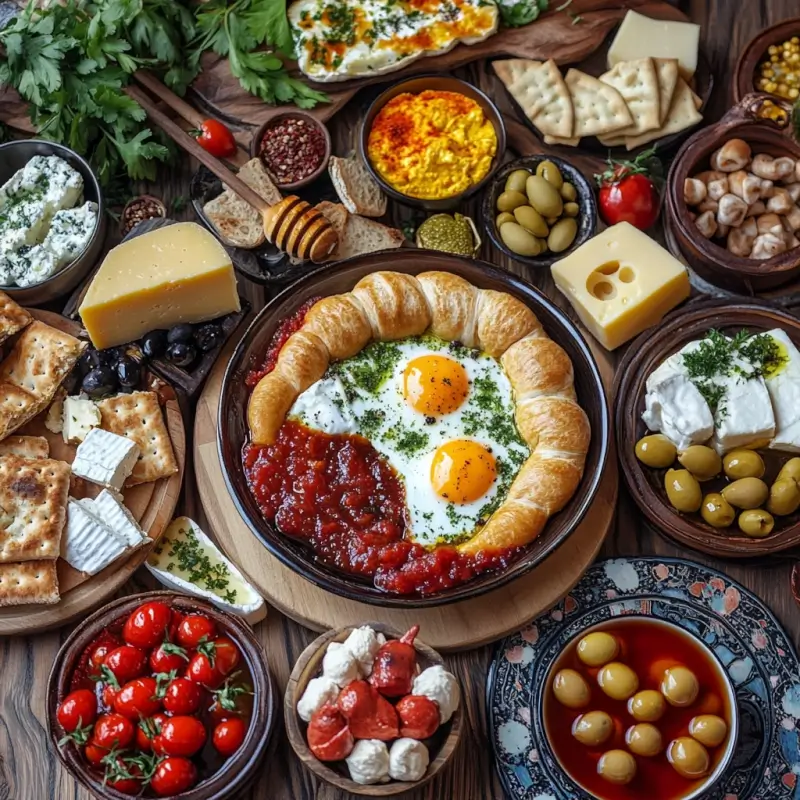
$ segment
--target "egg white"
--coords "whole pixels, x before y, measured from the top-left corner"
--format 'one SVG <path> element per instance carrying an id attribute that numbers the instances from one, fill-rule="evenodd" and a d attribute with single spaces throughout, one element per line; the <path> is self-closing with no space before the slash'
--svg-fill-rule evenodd
<path id="1" fill-rule="evenodd" d="M 530 452 L 515 427 L 513 394 L 510 383 L 498 361 L 488 355 L 429 337 L 417 337 L 396 342 L 374 343 L 357 356 L 332 365 L 323 377 L 300 395 L 287 416 L 313 429 L 329 434 L 358 434 L 367 438 L 392 466 L 405 486 L 407 513 L 407 532 L 415 541 L 426 546 L 468 539 L 503 500 L 514 477 Z M 462 504 L 448 502 L 437 495 L 431 485 L 431 466 L 435 452 L 440 445 L 454 439 L 473 439 L 488 448 L 496 460 L 497 476 L 488 492 L 476 501 Z M 408 362 L 420 356 L 435 354 L 451 357 L 463 366 L 469 380 L 469 394 L 461 407 L 446 415 L 426 418 L 407 402 L 403 393 L 403 374 Z M 493 399 L 492 413 L 486 411 L 484 401 L 490 394 Z M 374 376 L 382 372 L 382 380 L 376 381 Z"/>

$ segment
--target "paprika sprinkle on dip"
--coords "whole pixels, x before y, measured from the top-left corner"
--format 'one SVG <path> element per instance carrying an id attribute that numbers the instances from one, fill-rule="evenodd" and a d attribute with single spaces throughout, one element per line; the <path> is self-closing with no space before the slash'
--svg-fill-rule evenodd
<path id="1" fill-rule="evenodd" d="M 259 155 L 267 170 L 278 185 L 294 184 L 312 175 L 322 164 L 327 149 L 325 137 L 320 125 L 302 118 L 289 117 L 277 120 L 274 124 L 267 127 L 262 137 L 259 149 Z"/>

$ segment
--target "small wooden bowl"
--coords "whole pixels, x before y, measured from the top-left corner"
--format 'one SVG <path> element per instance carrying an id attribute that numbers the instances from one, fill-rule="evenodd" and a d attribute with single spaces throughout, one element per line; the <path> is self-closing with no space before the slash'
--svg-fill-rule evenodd
<path id="1" fill-rule="evenodd" d="M 733 84 L 734 102 L 738 103 L 747 95 L 758 90 L 756 84 L 756 70 L 760 62 L 768 58 L 767 51 L 770 45 L 780 43 L 793 36 L 800 36 L 800 17 L 794 17 L 762 30 L 750 40 L 741 53 L 735 67 Z M 777 97 L 777 95 L 766 93 L 770 97 Z"/>
<path id="2" fill-rule="evenodd" d="M 800 545 L 800 511 L 785 517 L 777 517 L 774 532 L 762 539 L 748 538 L 735 526 L 720 530 L 707 525 L 698 514 L 687 516 L 675 510 L 668 502 L 663 484 L 665 471 L 646 467 L 635 457 L 635 444 L 648 430 L 641 417 L 644 407 L 647 377 L 667 358 L 689 342 L 701 338 L 710 328 L 731 334 L 743 328 L 759 332 L 781 327 L 800 348 L 800 319 L 778 308 L 755 302 L 732 303 L 728 300 L 698 302 L 665 317 L 655 334 L 646 332 L 634 340 L 618 368 L 614 402 L 618 455 L 629 492 L 645 516 L 654 527 L 678 543 L 711 555 L 732 558 L 747 558 L 777 553 Z M 774 450 L 787 460 L 794 454 Z M 768 467 L 766 482 L 774 480 Z"/>
<path id="3" fill-rule="evenodd" d="M 388 783 L 367 785 L 360 784 L 350 779 L 344 762 L 326 763 L 320 761 L 310 752 L 306 737 L 307 723 L 301 720 L 297 712 L 297 704 L 311 679 L 321 674 L 322 662 L 328 644 L 332 642 L 343 642 L 355 626 L 347 626 L 326 632 L 313 641 L 304 651 L 296 662 L 289 679 L 284 698 L 284 712 L 287 736 L 297 756 L 309 769 L 326 782 L 340 789 L 354 794 L 378 797 L 390 797 L 421 787 L 433 779 L 445 766 L 455 752 L 463 730 L 463 690 L 461 702 L 449 721 L 440 727 L 433 736 L 429 747 L 431 759 L 425 775 L 417 782 L 392 781 Z M 435 665 L 443 665 L 443 660 L 437 652 L 417 639 L 415 643 L 419 666 L 422 670 Z M 363 623 L 390 639 L 399 638 L 404 633 L 378 622 Z"/>
<path id="4" fill-rule="evenodd" d="M 708 168 L 710 155 L 731 138 L 741 138 L 750 144 L 754 151 L 800 159 L 800 144 L 791 137 L 788 124 L 783 127 L 772 121 L 758 117 L 757 112 L 767 95 L 751 93 L 727 112 L 718 123 L 699 131 L 686 142 L 678 153 L 669 172 L 666 194 L 667 223 L 670 227 L 682 255 L 701 277 L 728 290 L 753 294 L 785 284 L 800 275 L 800 247 L 762 261 L 736 256 L 701 235 L 689 214 L 690 210 L 683 198 L 683 188 L 686 179 Z"/>
<path id="5" fill-rule="evenodd" d="M 56 716 L 57 708 L 69 692 L 70 679 L 84 650 L 112 623 L 126 616 L 144 602 L 160 601 L 185 613 L 201 613 L 213 620 L 221 630 L 237 644 L 253 678 L 253 713 L 245 740 L 239 751 L 224 763 L 221 769 L 189 791 L 173 796 L 182 800 L 224 800 L 241 794 L 254 781 L 268 746 L 276 720 L 275 707 L 275 691 L 262 648 L 245 622 L 239 618 L 221 611 L 211 604 L 199 599 L 171 592 L 144 593 L 119 599 L 105 606 L 87 618 L 71 633 L 57 654 L 48 679 L 47 698 L 47 719 L 50 742 L 67 771 L 88 791 L 101 800 L 125 800 L 130 796 L 103 785 L 101 778 L 91 770 L 72 741 L 60 748 L 58 743 L 63 733 Z"/>

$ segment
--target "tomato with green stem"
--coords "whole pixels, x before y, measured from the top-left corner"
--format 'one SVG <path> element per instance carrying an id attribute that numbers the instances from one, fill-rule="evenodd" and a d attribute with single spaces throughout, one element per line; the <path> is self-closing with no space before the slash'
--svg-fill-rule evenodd
<path id="1" fill-rule="evenodd" d="M 224 124 L 214 119 L 206 119 L 201 123 L 200 127 L 189 132 L 207 152 L 218 158 L 227 158 L 236 154 L 237 146 L 232 133 Z"/>
<path id="2" fill-rule="evenodd" d="M 663 168 L 660 161 L 655 155 L 655 148 L 643 152 L 632 161 L 607 159 L 607 170 L 594 176 L 598 186 L 598 195 L 600 216 L 607 225 L 613 225 L 623 222 L 627 222 L 641 230 L 647 230 L 657 221 L 660 212 L 661 200 L 658 185 L 663 177 Z"/>

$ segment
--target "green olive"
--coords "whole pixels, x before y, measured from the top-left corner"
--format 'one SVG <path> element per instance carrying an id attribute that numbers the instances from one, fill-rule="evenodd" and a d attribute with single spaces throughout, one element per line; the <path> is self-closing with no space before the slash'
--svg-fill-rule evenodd
<path id="1" fill-rule="evenodd" d="M 797 482 L 790 478 L 786 478 L 775 481 L 771 487 L 769 498 L 766 507 L 769 512 L 776 516 L 787 516 L 794 513 L 800 506 L 800 487 Z"/>
<path id="2" fill-rule="evenodd" d="M 564 182 L 562 175 L 557 165 L 550 161 L 546 160 L 539 163 L 536 170 L 536 175 L 543 178 L 557 190 L 561 189 Z"/>
<path id="3" fill-rule="evenodd" d="M 691 736 L 702 744 L 707 747 L 717 747 L 723 742 L 727 734 L 727 724 L 721 717 L 711 714 L 705 714 L 693 717 L 689 724 L 689 732 Z"/>
<path id="4" fill-rule="evenodd" d="M 577 197 L 577 191 L 575 187 L 572 183 L 568 182 L 564 182 L 560 188 L 560 192 L 562 199 L 566 201 L 570 201 L 574 202 Z"/>
<path id="5" fill-rule="evenodd" d="M 669 469 L 665 476 L 665 488 L 670 504 L 678 511 L 689 513 L 698 511 L 702 501 L 702 494 L 699 483 L 695 477 L 687 470 L 683 469 L 678 470 Z"/>
<path id="6" fill-rule="evenodd" d="M 719 475 L 722 470 L 722 462 L 720 456 L 712 448 L 701 445 L 692 445 L 678 455 L 678 460 L 681 465 L 688 470 L 700 481 L 707 481 Z"/>
<path id="7" fill-rule="evenodd" d="M 533 175 L 528 178 L 526 185 L 527 196 L 530 203 L 544 218 L 557 218 L 561 215 L 563 208 L 563 201 L 557 190 L 544 178 L 538 175 Z"/>
<path id="8" fill-rule="evenodd" d="M 696 700 L 699 693 L 699 682 L 694 672 L 685 666 L 679 665 L 665 669 L 660 686 L 660 690 L 669 704 L 675 707 L 684 707 L 689 706 Z"/>
<path id="9" fill-rule="evenodd" d="M 597 747 L 605 742 L 612 735 L 614 728 L 613 720 L 608 713 L 601 711 L 590 711 L 576 718 L 572 727 L 572 735 L 581 743 L 590 747 Z"/>
<path id="10" fill-rule="evenodd" d="M 732 524 L 736 516 L 736 512 L 720 493 L 709 493 L 703 499 L 700 511 L 702 517 L 705 522 L 715 528 L 727 528 Z"/>
<path id="11" fill-rule="evenodd" d="M 755 477 L 746 477 L 734 481 L 722 489 L 722 495 L 731 505 L 741 509 L 756 509 L 765 503 L 769 495 L 769 488 L 765 482 Z"/>
<path id="12" fill-rule="evenodd" d="M 510 212 L 519 206 L 526 205 L 528 202 L 526 195 L 518 191 L 510 190 L 512 191 L 505 191 L 498 197 L 496 205 L 498 211 L 503 212 Z"/>
<path id="13" fill-rule="evenodd" d="M 800 457 L 794 457 L 787 461 L 782 467 L 777 476 L 776 481 L 790 478 L 800 483 Z"/>
<path id="14" fill-rule="evenodd" d="M 604 666 L 597 675 L 597 682 L 606 695 L 616 700 L 626 700 L 638 691 L 639 679 L 636 673 L 626 664 L 619 662 L 612 662 Z"/>
<path id="15" fill-rule="evenodd" d="M 723 459 L 723 467 L 726 475 L 733 480 L 750 477 L 755 478 L 761 478 L 765 471 L 764 463 L 760 455 L 752 450 L 742 449 L 737 449 L 726 454 Z"/>
<path id="16" fill-rule="evenodd" d="M 516 218 L 513 213 L 504 211 L 499 214 L 496 219 L 496 226 L 498 231 L 501 226 L 507 222 L 516 222 Z"/>
<path id="17" fill-rule="evenodd" d="M 517 169 L 509 174 L 506 180 L 505 187 L 505 192 L 514 191 L 524 193 L 527 179 L 531 174 L 528 170 L 522 169 Z"/>
<path id="18" fill-rule="evenodd" d="M 540 241 L 516 222 L 505 222 L 500 229 L 500 235 L 502 240 L 510 250 L 517 254 L 524 256 L 531 257 L 538 256 L 541 252 L 541 248 Z"/>
<path id="19" fill-rule="evenodd" d="M 667 749 L 667 757 L 669 762 L 678 773 L 686 778 L 695 779 L 707 774 L 710 764 L 710 757 L 703 745 L 689 737 L 680 737 L 670 743 Z"/>
<path id="20" fill-rule="evenodd" d="M 577 234 L 577 224 L 574 218 L 564 217 L 555 224 L 551 230 L 547 239 L 549 249 L 555 253 L 560 253 L 568 249 L 574 241 Z"/>
<path id="21" fill-rule="evenodd" d="M 636 761 L 631 754 L 623 750 L 610 750 L 603 754 L 600 758 L 597 764 L 597 771 L 600 776 L 610 783 L 617 785 L 624 785 L 630 783 L 636 775 L 637 766 Z"/>
<path id="22" fill-rule="evenodd" d="M 772 531 L 774 527 L 774 519 L 770 513 L 763 509 L 753 509 L 744 511 L 740 515 L 738 521 L 739 527 L 743 533 L 752 538 L 763 538 L 769 535 Z"/>
<path id="23" fill-rule="evenodd" d="M 648 723 L 640 723 L 630 727 L 625 734 L 626 743 L 629 749 L 636 755 L 646 757 L 652 757 L 657 755 L 661 751 L 663 746 L 661 733 L 655 725 Z"/>
<path id="24" fill-rule="evenodd" d="M 629 712 L 633 718 L 639 722 L 653 722 L 657 721 L 662 717 L 666 710 L 666 703 L 664 697 L 660 692 L 650 689 L 646 689 L 638 692 L 629 699 L 627 707 Z"/>
<path id="25" fill-rule="evenodd" d="M 578 642 L 577 649 L 578 658 L 589 667 L 600 667 L 612 661 L 619 654 L 619 643 L 613 635 L 602 631 L 596 631 L 587 634 Z"/>
<path id="26" fill-rule="evenodd" d="M 547 217 L 546 219 L 547 225 L 551 227 L 553 226 L 559 221 L 560 217 L 558 216 L 554 216 L 552 217 Z"/>
<path id="27" fill-rule="evenodd" d="M 579 709 L 588 705 L 591 698 L 590 690 L 586 681 L 577 671 L 570 669 L 562 669 L 554 676 L 552 686 L 555 697 L 561 704 L 573 709 Z"/>
<path id="28" fill-rule="evenodd" d="M 570 217 L 577 217 L 580 210 L 579 205 L 575 202 L 564 202 L 563 212 L 565 216 Z"/>
<path id="29" fill-rule="evenodd" d="M 535 209 L 528 205 L 517 207 L 514 211 L 514 218 L 522 227 L 535 236 L 541 238 L 546 238 L 550 231 L 544 219 Z"/>
<path id="30" fill-rule="evenodd" d="M 674 463 L 677 453 L 675 445 L 663 434 L 652 434 L 642 438 L 636 443 L 635 450 L 636 457 L 644 464 L 653 468 L 668 468 Z"/>

